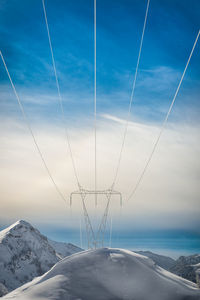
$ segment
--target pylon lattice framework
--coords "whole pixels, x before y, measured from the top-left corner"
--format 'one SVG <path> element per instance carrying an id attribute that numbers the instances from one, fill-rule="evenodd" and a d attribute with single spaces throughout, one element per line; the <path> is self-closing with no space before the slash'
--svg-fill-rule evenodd
<path id="1" fill-rule="evenodd" d="M 74 196 L 79 194 L 82 201 L 84 216 L 85 223 L 87 236 L 88 245 L 88 249 L 96 248 L 105 246 L 104 245 L 104 239 L 107 221 L 110 202 L 112 196 L 119 196 L 120 204 L 122 207 L 122 195 L 120 192 L 112 190 L 113 189 L 101 190 L 89 190 L 81 188 L 77 191 L 75 191 L 70 194 L 70 206 L 72 205 L 73 197 Z M 89 216 L 85 202 L 85 200 L 88 195 L 94 195 L 96 200 L 98 195 L 102 195 L 106 196 L 107 200 L 106 206 L 99 225 L 97 232 L 95 233 Z"/>

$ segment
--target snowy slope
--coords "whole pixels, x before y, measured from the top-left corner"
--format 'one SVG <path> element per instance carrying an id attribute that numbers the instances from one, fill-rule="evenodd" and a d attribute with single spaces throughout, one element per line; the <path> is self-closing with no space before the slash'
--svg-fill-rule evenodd
<path id="1" fill-rule="evenodd" d="M 132 300 L 200 300 L 200 291 L 195 284 L 179 277 L 159 267 L 150 259 L 144 256 L 126 250 L 102 248 L 101 249 L 86 251 L 69 256 L 56 264 L 49 272 L 14 291 L 2 298 L 4 300 L 8 299 L 25 300 L 45 300 L 49 299 L 56 300 L 73 300 L 117 300 L 121 299 Z"/>
<path id="2" fill-rule="evenodd" d="M 63 258 L 67 256 L 71 255 L 75 253 L 83 251 L 84 250 L 70 243 L 59 242 L 53 241 L 49 239 L 48 240 L 49 244 L 54 248 L 57 254 L 59 254 L 60 257 Z"/>
<path id="3" fill-rule="evenodd" d="M 48 271 L 57 262 L 62 258 L 56 252 L 53 246 L 49 242 L 47 238 L 27 222 L 20 220 L 4 230 L 0 231 L 0 295 L 6 293 L 6 289 L 10 291 L 33 279 L 33 278 L 41 275 Z M 80 248 L 66 244 L 63 247 L 63 253 L 66 247 L 65 253 L 74 253 L 80 251 Z"/>
<path id="4" fill-rule="evenodd" d="M 176 261 L 173 259 L 169 257 L 153 253 L 154 252 L 148 251 L 135 251 L 135 252 L 148 257 L 152 259 L 157 265 L 167 270 L 170 270 L 175 263 Z"/>

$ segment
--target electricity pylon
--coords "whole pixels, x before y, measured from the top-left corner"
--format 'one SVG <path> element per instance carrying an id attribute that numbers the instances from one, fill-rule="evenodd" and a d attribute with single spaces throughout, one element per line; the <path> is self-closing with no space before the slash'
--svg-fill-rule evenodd
<path id="1" fill-rule="evenodd" d="M 109 208 L 110 203 L 112 195 L 113 196 L 119 196 L 120 204 L 122 207 L 122 194 L 119 192 L 112 189 L 102 190 L 91 190 L 83 189 L 81 186 L 80 189 L 71 193 L 70 198 L 70 207 L 72 204 L 74 194 L 75 195 L 80 195 L 80 197 L 82 201 L 84 216 L 85 223 L 87 236 L 88 245 L 88 249 L 98 248 L 104 246 L 104 238 L 106 227 Z M 98 195 L 102 195 L 106 196 L 107 200 L 106 206 L 96 234 L 94 230 L 87 209 L 85 202 L 85 200 L 88 195 L 94 195 L 96 200 Z"/>

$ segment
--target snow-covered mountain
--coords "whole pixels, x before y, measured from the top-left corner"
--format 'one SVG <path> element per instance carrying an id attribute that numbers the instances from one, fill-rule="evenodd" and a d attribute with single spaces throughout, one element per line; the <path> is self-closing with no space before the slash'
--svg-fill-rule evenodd
<path id="1" fill-rule="evenodd" d="M 152 259 L 157 265 L 169 271 L 174 265 L 176 262 L 175 260 L 167 256 L 156 254 L 150 251 L 135 251 L 135 252 L 148 257 Z"/>
<path id="2" fill-rule="evenodd" d="M 49 238 L 48 240 L 49 244 L 53 247 L 57 254 L 62 258 L 64 258 L 65 257 L 81 251 L 84 250 L 70 243 L 59 242 L 50 240 Z"/>
<path id="3" fill-rule="evenodd" d="M 195 282 L 196 282 L 196 270 L 200 268 L 200 254 L 193 254 L 195 255 L 185 256 L 181 256 L 175 261 L 174 265 L 171 266 L 170 271 L 182 277 L 192 281 Z"/>
<path id="4" fill-rule="evenodd" d="M 48 299 L 61 300 L 67 299 L 72 300 L 78 299 L 87 300 L 120 300 L 124 299 L 129 300 L 200 300 L 200 291 L 195 284 L 177 276 L 165 270 L 158 266 L 150 259 L 144 256 L 126 250 L 102 248 L 101 249 L 86 251 L 67 257 L 56 264 L 52 269 L 42 276 L 37 278 L 5 296 L 3 299 L 24 300 L 46 300 Z"/>
<path id="5" fill-rule="evenodd" d="M 59 247 L 59 243 L 50 241 L 36 229 L 27 222 L 20 220 L 4 230 L 0 231 L 0 295 L 4 295 L 8 291 L 15 289 L 25 283 L 31 281 L 35 277 L 42 275 L 46 272 L 56 263 L 62 258 L 67 255 L 81 251 L 80 248 L 70 244 L 63 243 L 62 247 L 60 247 L 62 251 L 57 251 Z"/>
<path id="6" fill-rule="evenodd" d="M 200 254 L 196 254 L 188 256 L 181 256 L 176 260 L 166 256 L 156 254 L 149 251 L 137 251 L 135 252 L 150 258 L 159 266 L 171 272 L 188 280 L 192 281 L 196 283 L 197 280 L 196 271 L 200 269 Z"/>

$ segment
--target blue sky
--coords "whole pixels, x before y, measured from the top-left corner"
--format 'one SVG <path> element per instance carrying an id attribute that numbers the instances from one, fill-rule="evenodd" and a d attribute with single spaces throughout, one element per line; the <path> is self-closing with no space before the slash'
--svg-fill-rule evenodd
<path id="1" fill-rule="evenodd" d="M 156 109 L 153 114 L 147 114 L 146 118 L 159 118 L 160 106 L 167 105 L 175 90 L 200 26 L 200 5 L 198 0 L 192 0 L 188 6 L 188 1 L 163 1 L 153 0 L 150 4 L 149 13 L 143 47 L 135 98 L 136 108 L 145 106 Z M 98 112 L 118 112 L 121 116 L 125 116 L 130 96 L 131 88 L 136 62 L 146 6 L 146 1 L 97 1 L 97 82 Z M 46 6 L 58 74 L 66 112 L 78 116 L 81 112 L 92 113 L 93 87 L 93 1 L 46 1 Z M 56 89 L 41 1 L 19 1 L 13 1 L 2 1 L 0 9 L 1 19 L 1 49 L 4 55 L 11 73 L 20 93 L 31 94 L 33 99 L 27 99 L 33 105 L 39 95 L 50 93 L 56 97 Z M 196 94 L 199 90 L 197 82 L 200 74 L 199 60 L 197 54 L 200 48 L 198 44 L 181 91 L 185 96 L 192 93 Z M 51 101 L 44 109 L 49 114 L 57 108 L 56 103 Z M 5 71 L 1 67 L 1 84 L 7 85 L 8 83 Z M 37 101 L 37 104 L 43 105 L 47 102 Z M 182 104 L 188 105 L 183 99 Z M 193 100 L 194 104 L 196 107 L 197 101 Z M 38 109 L 34 105 L 33 109 Z"/>
<path id="2" fill-rule="evenodd" d="M 125 155 L 117 188 L 123 191 L 125 195 L 131 191 L 131 187 L 141 170 L 151 148 L 174 94 L 200 27 L 200 0 L 151 0 L 149 10 L 131 117 L 131 122 L 127 137 Z M 200 40 L 195 50 L 172 112 L 164 136 L 146 179 L 135 200 L 134 207 L 127 205 L 124 215 L 124 229 L 133 227 L 132 219 L 144 228 L 170 228 L 195 230 L 199 223 L 200 206 L 199 201 L 199 159 L 200 147 L 199 142 L 200 84 Z M 64 162 L 65 156 L 63 148 L 63 129 L 42 5 L 40 0 L 12 0 L 0 2 L 0 47 L 15 85 L 37 138 L 51 170 L 63 192 L 67 195 L 75 188 L 74 180 L 69 158 Z M 97 0 L 97 99 L 98 173 L 99 184 L 104 188 L 106 181 L 110 181 L 120 147 L 124 121 L 127 115 L 147 1 L 139 0 L 119 0 L 113 1 Z M 93 1 L 89 0 L 65 1 L 45 0 L 46 8 L 60 87 L 64 105 L 65 121 L 69 129 L 76 161 L 81 178 L 86 186 L 93 184 L 93 120 L 94 64 Z M 2 209 L 1 224 L 8 224 L 20 218 L 27 219 L 36 225 L 53 221 L 57 227 L 64 228 L 65 218 L 62 207 L 47 177 L 24 125 L 22 117 L 2 63 L 0 61 L 0 123 L 1 139 L 0 162 L 2 167 L 1 180 Z M 47 203 L 48 209 L 44 216 L 38 213 L 37 209 L 44 210 Z M 172 224 L 168 224 L 169 216 L 173 216 Z M 76 214 L 81 213 L 76 206 Z M 136 216 L 131 214 L 136 208 Z M 155 214 L 159 215 L 156 223 Z"/>

